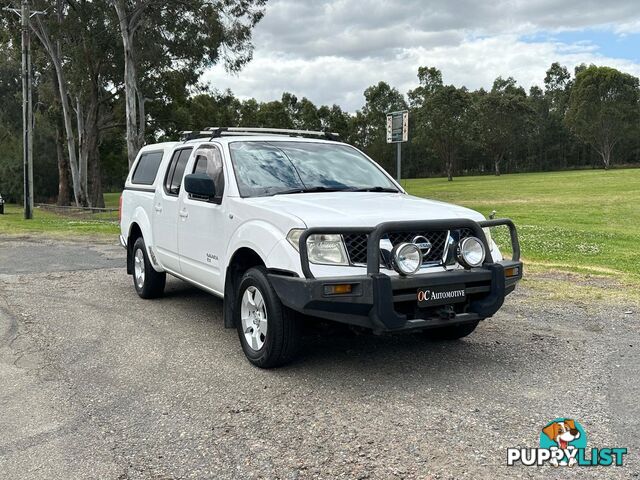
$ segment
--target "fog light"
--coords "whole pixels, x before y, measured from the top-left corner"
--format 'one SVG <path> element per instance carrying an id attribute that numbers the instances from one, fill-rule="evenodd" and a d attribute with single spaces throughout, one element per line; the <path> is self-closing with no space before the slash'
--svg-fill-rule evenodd
<path id="1" fill-rule="evenodd" d="M 333 295 L 348 294 L 352 293 L 353 284 L 337 284 L 335 285 L 324 285 L 324 295 Z"/>
<path id="2" fill-rule="evenodd" d="M 485 258 L 485 248 L 481 240 L 475 237 L 466 237 L 459 243 L 457 251 L 458 262 L 467 268 L 472 268 L 481 266 Z"/>
<path id="3" fill-rule="evenodd" d="M 416 273 L 422 265 L 423 257 L 422 253 L 419 247 L 412 243 L 401 243 L 394 247 L 392 251 L 392 263 L 395 270 L 402 275 L 410 275 Z"/>

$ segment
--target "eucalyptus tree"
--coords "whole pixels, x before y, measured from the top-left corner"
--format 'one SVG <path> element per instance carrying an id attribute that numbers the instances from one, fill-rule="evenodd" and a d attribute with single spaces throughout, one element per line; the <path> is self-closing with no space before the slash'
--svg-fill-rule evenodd
<path id="1" fill-rule="evenodd" d="M 369 87 L 364 91 L 365 103 L 362 109 L 356 113 L 353 123 L 355 143 L 380 163 L 389 171 L 393 171 L 395 149 L 386 142 L 386 114 L 392 111 L 399 111 L 407 108 L 406 100 L 399 90 L 383 81 Z"/>
<path id="2" fill-rule="evenodd" d="M 0 132 L 0 192 L 7 201 L 14 201 L 20 198 L 22 193 L 22 157 L 20 140 L 21 136 L 22 108 L 20 101 L 21 89 L 20 66 L 20 54 L 9 42 L 0 43 L 0 86 Z"/>
<path id="3" fill-rule="evenodd" d="M 525 139 L 531 119 L 531 108 L 527 101 L 527 95 L 523 88 L 517 85 L 514 79 L 510 77 L 506 79 L 498 77 L 494 82 L 491 92 L 476 96 L 475 111 L 479 125 L 478 130 L 483 147 L 492 157 L 494 172 L 497 176 L 501 174 L 501 165 L 510 151 L 521 141 Z"/>
<path id="4" fill-rule="evenodd" d="M 251 40 L 253 27 L 263 18 L 265 0 L 109 0 L 117 16 L 124 58 L 124 75 L 123 79 L 126 107 L 126 123 L 128 159 L 130 166 L 145 140 L 146 122 L 145 103 L 151 100 L 161 100 L 162 88 L 166 73 L 181 76 L 185 86 L 196 84 L 204 68 L 223 62 L 228 71 L 237 72 L 252 58 L 253 48 Z"/>
<path id="5" fill-rule="evenodd" d="M 113 126 L 110 104 L 117 95 L 111 91 L 117 58 L 113 53 L 117 45 L 114 26 L 109 17 L 110 9 L 102 2 L 67 0 L 40 0 L 33 2 L 33 7 L 46 11 L 47 15 L 39 15 L 31 18 L 31 27 L 49 59 L 51 67 L 55 73 L 54 83 L 57 90 L 64 127 L 68 153 L 68 161 L 71 173 L 75 205 L 104 206 L 101 183 L 99 148 L 101 131 Z"/>
<path id="6" fill-rule="evenodd" d="M 576 76 L 575 82 L 569 101 L 569 106 L 566 117 L 566 121 L 575 134 L 585 142 L 593 146 L 600 156 L 605 170 L 610 167 L 615 147 L 631 135 L 638 127 L 640 90 L 638 78 L 609 67 L 600 67 L 592 65 L 579 71 Z"/>
<path id="7" fill-rule="evenodd" d="M 414 113 L 415 125 L 414 132 L 425 149 L 429 146 L 434 149 L 447 175 L 449 181 L 453 180 L 453 173 L 457 155 L 461 145 L 469 135 L 471 100 L 468 92 L 465 87 L 459 88 L 452 85 L 443 85 L 441 72 L 435 67 L 420 67 L 418 71 L 419 86 L 408 93 L 409 100 Z"/>

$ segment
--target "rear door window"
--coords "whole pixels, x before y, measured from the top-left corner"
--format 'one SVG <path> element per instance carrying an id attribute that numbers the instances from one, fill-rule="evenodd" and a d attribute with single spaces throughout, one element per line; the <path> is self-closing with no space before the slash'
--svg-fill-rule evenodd
<path id="1" fill-rule="evenodd" d="M 162 151 L 143 153 L 140 158 L 133 174 L 131 182 L 135 184 L 146 185 L 152 185 L 156 177 L 158 169 L 162 160 L 163 154 Z"/>
<path id="2" fill-rule="evenodd" d="M 165 179 L 165 190 L 167 194 L 177 196 L 179 193 L 187 162 L 192 151 L 192 147 L 175 151 L 170 162 Z"/>

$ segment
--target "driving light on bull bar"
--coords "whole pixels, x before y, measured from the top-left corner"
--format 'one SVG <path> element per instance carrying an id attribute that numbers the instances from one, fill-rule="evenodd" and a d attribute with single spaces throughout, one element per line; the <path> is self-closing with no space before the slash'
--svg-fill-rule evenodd
<path id="1" fill-rule="evenodd" d="M 414 274 L 419 270 L 422 265 L 423 257 L 422 253 L 419 247 L 412 243 L 402 243 L 395 246 L 392 251 L 391 254 L 393 268 L 402 275 L 409 275 Z"/>
<path id="2" fill-rule="evenodd" d="M 481 266 L 484 261 L 486 253 L 485 248 L 481 240 L 476 237 L 467 237 L 460 241 L 457 250 L 457 257 L 460 264 L 467 268 L 472 268 Z"/>

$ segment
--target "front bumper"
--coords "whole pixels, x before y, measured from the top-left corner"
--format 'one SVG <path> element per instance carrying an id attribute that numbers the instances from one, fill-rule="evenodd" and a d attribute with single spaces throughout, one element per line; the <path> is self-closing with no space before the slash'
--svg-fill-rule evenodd
<path id="1" fill-rule="evenodd" d="M 309 267 L 305 241 L 311 233 L 347 233 L 342 229 L 309 229 L 300 238 L 302 268 L 306 278 L 292 277 L 274 273 L 269 274 L 270 281 L 284 305 L 296 311 L 309 315 L 381 331 L 395 331 L 419 328 L 430 328 L 460 324 L 482 320 L 495 314 L 502 305 L 506 296 L 514 290 L 517 283 L 522 277 L 523 264 L 519 259 L 520 252 L 516 229 L 512 222 L 506 219 L 477 222 L 456 219 L 447 221 L 397 222 L 381 224 L 368 232 L 368 262 L 366 275 L 331 278 L 314 278 Z M 488 255 L 482 267 L 465 270 L 452 270 L 422 274 L 406 277 L 392 277 L 380 272 L 380 259 L 379 245 L 381 236 L 390 231 L 443 228 L 469 228 L 484 242 Z M 510 229 L 513 259 L 496 262 L 492 260 L 482 227 L 505 225 Z M 417 298 L 418 289 L 431 289 L 446 290 L 449 286 L 453 289 L 465 289 L 464 302 L 424 307 L 419 307 Z M 351 284 L 351 294 L 329 294 L 326 286 Z"/>

